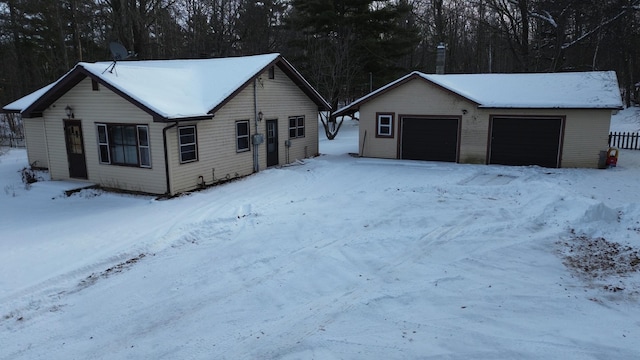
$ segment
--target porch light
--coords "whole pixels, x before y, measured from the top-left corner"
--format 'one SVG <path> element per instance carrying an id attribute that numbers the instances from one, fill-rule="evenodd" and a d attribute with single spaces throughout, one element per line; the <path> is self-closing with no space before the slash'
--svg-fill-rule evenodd
<path id="1" fill-rule="evenodd" d="M 261 111 L 258 113 L 258 117 L 259 121 L 262 121 L 263 119 L 263 114 Z"/>
<path id="2" fill-rule="evenodd" d="M 73 117 L 73 110 L 68 104 L 65 109 L 66 114 L 69 119 Z"/>

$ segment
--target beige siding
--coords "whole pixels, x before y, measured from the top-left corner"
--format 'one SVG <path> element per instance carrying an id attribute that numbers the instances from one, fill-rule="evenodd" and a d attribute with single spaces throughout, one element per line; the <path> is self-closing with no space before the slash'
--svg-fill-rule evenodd
<path id="1" fill-rule="evenodd" d="M 595 168 L 598 166 L 599 152 L 608 149 L 608 137 L 610 126 L 611 110 L 573 110 L 567 112 L 561 166 L 564 167 L 582 167 Z"/>
<path id="2" fill-rule="evenodd" d="M 377 97 L 361 106 L 360 111 L 360 123 L 359 150 L 361 155 L 367 157 L 398 158 L 399 121 L 400 115 L 426 115 L 461 116 L 459 154 L 459 163 L 486 163 L 488 146 L 490 117 L 494 115 L 535 117 L 560 117 L 565 119 L 564 135 L 561 153 L 561 167 L 584 167 L 593 168 L 597 167 L 600 151 L 607 149 L 607 145 L 611 114 L 611 110 L 587 109 L 479 109 L 476 105 L 434 85 L 419 79 L 414 79 Z M 376 112 L 394 113 L 394 138 L 376 138 Z"/>
<path id="3" fill-rule="evenodd" d="M 452 116 L 461 117 L 460 133 L 461 143 L 459 151 L 459 157 L 462 162 L 479 162 L 483 163 L 486 156 L 487 124 L 477 117 L 475 105 L 420 79 L 414 79 L 362 105 L 360 109 L 360 133 L 359 151 L 362 156 L 385 158 L 398 158 L 398 145 L 400 132 L 399 123 L 400 116 L 407 115 Z M 376 112 L 394 113 L 394 138 L 376 138 Z"/>
<path id="4" fill-rule="evenodd" d="M 38 168 L 48 168 L 49 166 L 46 135 L 45 131 L 44 118 L 34 118 L 30 119 L 25 119 L 23 120 L 29 164 Z"/>
<path id="5" fill-rule="evenodd" d="M 562 142 L 560 166 L 564 168 L 577 167 L 596 168 L 599 160 L 599 152 L 608 148 L 608 136 L 610 124 L 611 110 L 601 109 L 486 109 L 481 111 L 482 116 L 487 119 L 496 115 L 535 117 L 555 117 L 564 118 L 564 134 Z"/>
<path id="6" fill-rule="evenodd" d="M 88 182 L 110 187 L 133 191 L 161 194 L 166 192 L 164 149 L 162 137 L 162 129 L 166 124 L 154 123 L 151 116 L 101 85 L 98 92 L 92 90 L 91 80 L 87 78 L 74 87 L 44 112 L 50 160 L 50 171 L 52 179 L 67 180 L 69 176 L 64 131 L 65 106 L 73 107 L 74 118 L 82 121 L 82 126 L 86 163 L 87 161 Z M 96 123 L 115 123 L 149 125 L 152 169 L 104 164 L 99 164 Z"/>
<path id="7" fill-rule="evenodd" d="M 264 119 L 278 119 L 278 132 L 279 164 L 293 163 L 297 160 L 315 156 L 319 153 L 318 134 L 318 106 L 310 99 L 283 73 L 276 66 L 275 79 L 269 79 L 266 73 L 261 76 L 262 81 L 258 81 L 258 109 L 264 113 Z M 286 150 L 284 143 L 289 137 L 289 120 L 290 116 L 305 116 L 305 137 L 291 139 L 291 147 Z M 261 144 L 260 149 L 260 168 L 266 167 L 266 144 Z M 260 125 L 259 131 L 265 135 L 266 132 L 264 120 Z"/>
<path id="8" fill-rule="evenodd" d="M 180 125 L 196 125 L 198 141 L 198 161 L 180 165 L 178 143 L 178 131 L 174 127 L 167 133 L 170 161 L 172 193 L 179 193 L 197 188 L 202 181 L 207 185 L 254 173 L 254 147 L 250 145 L 250 151 L 236 153 L 236 120 L 249 120 L 250 135 L 256 134 L 254 97 L 254 84 L 251 83 L 214 114 L 214 119 Z M 278 130 L 279 164 L 286 164 L 287 154 L 284 143 L 288 138 L 288 116 L 305 115 L 305 138 L 292 139 L 292 144 L 288 154 L 289 163 L 318 154 L 318 141 L 317 106 L 283 73 L 276 66 L 275 79 L 269 79 L 266 72 L 260 76 L 256 84 L 257 110 L 263 113 L 263 121 L 259 122 L 257 132 L 266 136 L 266 119 L 278 119 Z M 266 169 L 266 142 L 258 147 L 260 169 Z"/>

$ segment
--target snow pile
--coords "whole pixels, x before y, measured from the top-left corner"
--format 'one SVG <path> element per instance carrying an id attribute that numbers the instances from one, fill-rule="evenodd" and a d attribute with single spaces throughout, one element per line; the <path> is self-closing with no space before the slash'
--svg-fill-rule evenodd
<path id="1" fill-rule="evenodd" d="M 582 359 L 639 357 L 640 324 L 633 315 L 640 310 L 640 276 L 637 259 L 640 246 L 640 151 L 621 151 L 618 167 L 607 170 L 493 166 L 355 158 L 347 154 L 357 152 L 357 122 L 347 122 L 335 141 L 321 140 L 321 156 L 295 166 L 266 170 L 241 180 L 169 200 L 83 190 L 66 197 L 63 192 L 78 186 L 68 182 L 39 181 L 26 190 L 18 172 L 27 165 L 24 151 L 12 150 L 0 157 L 0 259 L 0 359 L 139 358 L 236 359 L 405 359 L 420 358 L 465 359 Z"/>

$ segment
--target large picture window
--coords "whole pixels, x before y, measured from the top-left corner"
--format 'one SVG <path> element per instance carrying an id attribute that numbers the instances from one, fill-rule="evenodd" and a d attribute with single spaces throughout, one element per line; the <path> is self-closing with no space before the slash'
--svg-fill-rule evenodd
<path id="1" fill-rule="evenodd" d="M 377 113 L 376 137 L 393 137 L 393 122 L 394 114 L 390 113 Z"/>
<path id="2" fill-rule="evenodd" d="M 197 141 L 196 126 L 187 126 L 178 128 L 179 139 L 180 161 L 182 163 L 197 161 Z"/>
<path id="3" fill-rule="evenodd" d="M 104 124 L 97 124 L 99 155 L 100 163 L 107 164 L 144 167 L 151 168 L 151 160 L 148 125 Z"/>
<path id="4" fill-rule="evenodd" d="M 249 127 L 249 123 L 248 119 L 243 121 L 236 121 L 236 136 L 237 152 L 250 151 L 249 142 L 250 131 Z"/>
<path id="5" fill-rule="evenodd" d="M 295 116 L 289 118 L 289 138 L 300 138 L 305 136 L 304 116 Z"/>

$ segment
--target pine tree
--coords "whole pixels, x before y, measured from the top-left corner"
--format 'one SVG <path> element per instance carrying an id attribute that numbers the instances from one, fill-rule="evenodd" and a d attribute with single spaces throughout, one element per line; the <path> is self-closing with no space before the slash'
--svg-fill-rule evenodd
<path id="1" fill-rule="evenodd" d="M 414 29 L 403 26 L 402 20 L 410 9 L 405 1 L 397 5 L 390 1 L 352 0 L 293 0 L 293 10 L 288 19 L 289 27 L 298 34 L 293 43 L 293 58 L 303 73 L 331 104 L 334 110 L 354 99 L 367 93 L 373 87 L 370 79 L 379 77 L 381 84 L 405 69 L 400 68 L 398 58 L 411 52 L 417 41 Z M 332 139 L 336 136 L 342 122 L 336 124 L 336 119 L 328 113 L 323 122 L 327 138 Z"/>

